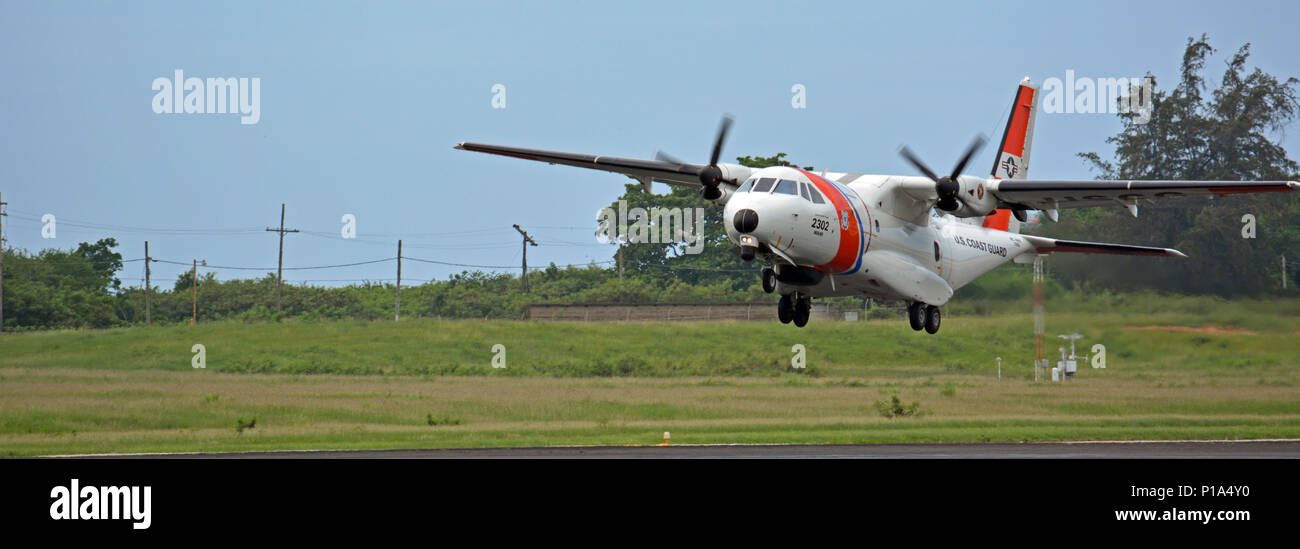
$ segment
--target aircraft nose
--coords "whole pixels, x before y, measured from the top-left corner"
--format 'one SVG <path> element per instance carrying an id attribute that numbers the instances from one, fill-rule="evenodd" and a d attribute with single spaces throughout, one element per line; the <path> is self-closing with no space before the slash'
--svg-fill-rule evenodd
<path id="1" fill-rule="evenodd" d="M 758 225 L 758 216 L 757 212 L 751 209 L 742 209 L 737 211 L 733 218 L 733 225 L 738 232 L 743 234 L 755 231 Z"/>

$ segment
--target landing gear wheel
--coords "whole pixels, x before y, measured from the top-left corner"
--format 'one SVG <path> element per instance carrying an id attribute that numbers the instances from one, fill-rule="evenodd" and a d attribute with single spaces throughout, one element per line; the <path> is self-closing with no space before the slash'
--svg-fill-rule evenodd
<path id="1" fill-rule="evenodd" d="M 914 302 L 908 305 L 908 317 L 911 328 L 915 331 L 920 331 L 925 327 L 926 318 L 925 305 L 918 302 Z"/>
<path id="2" fill-rule="evenodd" d="M 810 317 L 811 307 L 810 298 L 806 297 L 799 297 L 795 302 L 793 320 L 794 324 L 798 327 L 803 327 L 807 324 Z"/>
<path id="3" fill-rule="evenodd" d="M 934 334 L 939 330 L 940 326 L 941 316 L 939 308 L 932 305 L 925 307 L 925 330 L 930 334 Z"/>
<path id="4" fill-rule="evenodd" d="M 770 268 L 764 268 L 761 277 L 762 288 L 766 294 L 775 292 L 777 284 L 776 276 L 774 270 Z"/>
<path id="5" fill-rule="evenodd" d="M 787 324 L 791 322 L 794 316 L 794 310 L 793 295 L 786 295 L 781 297 L 778 303 L 778 318 L 783 324 Z"/>

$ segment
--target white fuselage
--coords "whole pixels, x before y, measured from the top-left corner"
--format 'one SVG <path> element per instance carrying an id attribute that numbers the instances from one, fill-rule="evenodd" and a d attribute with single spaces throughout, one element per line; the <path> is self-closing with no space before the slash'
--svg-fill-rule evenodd
<path id="1" fill-rule="evenodd" d="M 904 203 L 913 199 L 894 190 L 893 185 L 911 177 L 865 175 L 847 179 L 841 174 L 818 175 L 791 167 L 773 167 L 756 171 L 748 182 L 727 197 L 723 217 L 729 239 L 739 245 L 743 235 L 750 235 L 766 246 L 759 253 L 767 252 L 778 273 L 791 265 L 812 267 L 826 275 L 813 285 L 779 284 L 779 293 L 796 292 L 816 297 L 859 295 L 882 299 L 901 299 L 943 306 L 957 289 L 1033 247 L 1015 233 L 983 227 L 949 217 L 931 218 L 929 204 L 917 200 L 915 205 Z M 737 228 L 737 212 L 752 210 L 757 216 L 756 226 L 743 233 Z M 762 183 L 766 178 L 774 181 L 770 186 Z"/>

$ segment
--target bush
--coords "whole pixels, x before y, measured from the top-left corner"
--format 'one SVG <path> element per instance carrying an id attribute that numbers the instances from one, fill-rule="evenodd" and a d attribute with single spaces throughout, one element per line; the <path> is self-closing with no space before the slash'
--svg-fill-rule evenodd
<path id="1" fill-rule="evenodd" d="M 891 402 L 877 401 L 875 406 L 882 416 L 888 419 L 892 419 L 896 417 L 901 417 L 916 416 L 920 415 L 919 402 L 913 402 L 909 406 L 904 407 L 897 395 L 891 395 Z"/>

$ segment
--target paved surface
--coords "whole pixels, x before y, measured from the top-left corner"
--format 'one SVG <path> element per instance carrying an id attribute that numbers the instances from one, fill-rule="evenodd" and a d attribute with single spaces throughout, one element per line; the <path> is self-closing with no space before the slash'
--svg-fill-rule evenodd
<path id="1" fill-rule="evenodd" d="M 444 449 L 382 450 L 345 450 L 117 455 L 88 457 L 121 457 L 301 459 L 305 458 L 462 459 L 567 459 L 571 458 L 592 459 L 661 458 L 679 459 L 744 458 L 778 459 L 783 458 L 909 458 L 932 459 L 973 458 L 1015 458 L 1116 459 L 1149 458 L 1240 459 L 1279 458 L 1300 459 L 1300 440 L 1277 440 L 1273 441 L 1181 441 L 1133 442 L 1006 443 L 896 444 L 830 445 L 699 445 Z"/>

